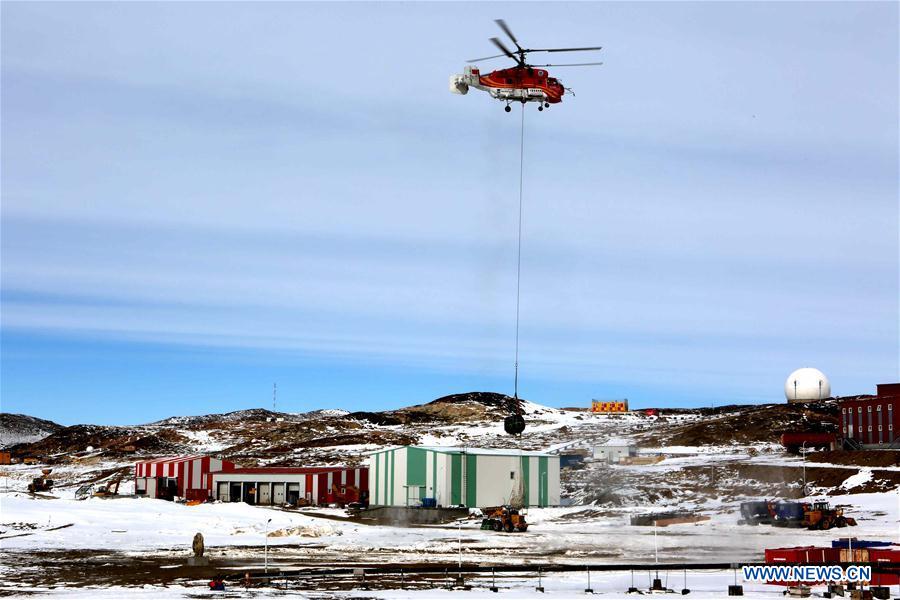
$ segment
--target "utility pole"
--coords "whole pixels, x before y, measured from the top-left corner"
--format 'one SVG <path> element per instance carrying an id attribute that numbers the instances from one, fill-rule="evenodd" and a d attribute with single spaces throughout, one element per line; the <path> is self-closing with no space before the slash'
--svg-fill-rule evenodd
<path id="1" fill-rule="evenodd" d="M 276 412 L 277 387 L 277 383 L 273 383 L 273 392 L 272 405 L 272 409 L 273 413 Z"/>
<path id="2" fill-rule="evenodd" d="M 264 570 L 266 574 L 268 571 L 268 527 L 272 520 L 270 517 L 266 522 L 265 529 L 265 539 L 264 562 Z"/>

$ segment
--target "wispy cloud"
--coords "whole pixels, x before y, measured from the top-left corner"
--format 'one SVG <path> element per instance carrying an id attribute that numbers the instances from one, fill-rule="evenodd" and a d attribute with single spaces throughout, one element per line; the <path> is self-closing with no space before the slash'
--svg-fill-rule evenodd
<path id="1" fill-rule="evenodd" d="M 143 344 L 253 350 L 272 356 L 314 357 L 337 364 L 390 366 L 420 372 L 501 374 L 510 369 L 517 195 L 517 123 L 486 97 L 449 97 L 444 79 L 488 38 L 496 6 L 418 5 L 46 5 L 3 5 L 2 324 L 4 332 Z M 535 379 L 678 389 L 708 397 L 726 386 L 737 395 L 762 399 L 794 365 L 814 363 L 831 374 L 839 391 L 859 391 L 898 374 L 897 5 L 708 5 L 649 4 L 522 7 L 516 26 L 521 35 L 549 44 L 600 41 L 607 49 L 602 71 L 563 74 L 579 94 L 559 107 L 527 116 L 522 359 Z"/>

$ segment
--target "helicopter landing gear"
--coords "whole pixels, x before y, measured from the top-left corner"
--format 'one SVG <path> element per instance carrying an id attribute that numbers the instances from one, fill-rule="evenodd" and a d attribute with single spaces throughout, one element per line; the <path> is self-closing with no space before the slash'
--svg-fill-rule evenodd
<path id="1" fill-rule="evenodd" d="M 545 102 L 544 105 L 545 108 L 549 108 L 550 106 L 551 105 L 547 102 Z"/>
<path id="2" fill-rule="evenodd" d="M 538 106 L 538 110 L 541 111 L 545 110 L 544 109 L 543 105 L 539 104 Z"/>
<path id="3" fill-rule="evenodd" d="M 511 112 L 511 107 L 507 104 L 504 109 L 506 113 L 507 112 Z"/>

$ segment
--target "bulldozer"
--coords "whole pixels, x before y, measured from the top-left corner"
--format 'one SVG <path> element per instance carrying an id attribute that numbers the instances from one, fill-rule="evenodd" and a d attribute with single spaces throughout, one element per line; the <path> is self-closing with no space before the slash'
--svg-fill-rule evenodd
<path id="1" fill-rule="evenodd" d="M 857 526 L 854 518 L 843 516 L 843 510 L 839 508 L 831 508 L 828 502 L 822 501 L 817 501 L 811 504 L 805 504 L 802 525 L 811 530 L 826 530 L 836 527 L 840 528 L 848 526 Z"/>
<path id="2" fill-rule="evenodd" d="M 528 526 L 524 515 L 520 514 L 519 510 L 509 505 L 484 509 L 484 516 L 481 526 L 481 530 L 492 530 L 498 532 L 503 531 L 510 533 L 517 531 L 522 532 L 526 531 Z"/>
<path id="3" fill-rule="evenodd" d="M 27 489 L 29 493 L 45 492 L 50 490 L 53 485 L 53 481 L 47 477 L 52 473 L 52 469 L 46 468 L 42 470 L 42 476 L 33 479 L 31 484 L 29 484 Z"/>

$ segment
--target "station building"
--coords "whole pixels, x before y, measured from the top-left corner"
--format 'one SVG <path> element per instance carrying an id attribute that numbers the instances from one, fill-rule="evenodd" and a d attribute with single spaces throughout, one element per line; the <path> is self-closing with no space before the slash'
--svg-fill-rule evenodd
<path id="1" fill-rule="evenodd" d="M 444 506 L 488 507 L 509 504 L 536 507 L 560 505 L 560 456 L 547 453 L 501 449 L 404 446 L 371 453 L 368 459 L 370 482 L 370 503 L 374 506 Z"/>
<path id="2" fill-rule="evenodd" d="M 875 397 L 855 397 L 842 399 L 840 403 L 841 435 L 847 448 L 900 448 L 900 382 L 890 384 L 878 384 Z"/>
<path id="3" fill-rule="evenodd" d="M 368 467 L 342 467 L 273 467 L 239 468 L 212 474 L 211 494 L 213 499 L 228 502 L 244 502 L 257 505 L 316 505 L 343 504 L 364 501 L 368 498 L 369 480 Z"/>
<path id="4" fill-rule="evenodd" d="M 135 494 L 144 496 L 171 500 L 178 496 L 190 500 L 204 500 L 209 497 L 211 486 L 211 472 L 227 472 L 235 469 L 234 462 L 201 455 L 166 457 L 141 461 L 135 463 Z"/>

